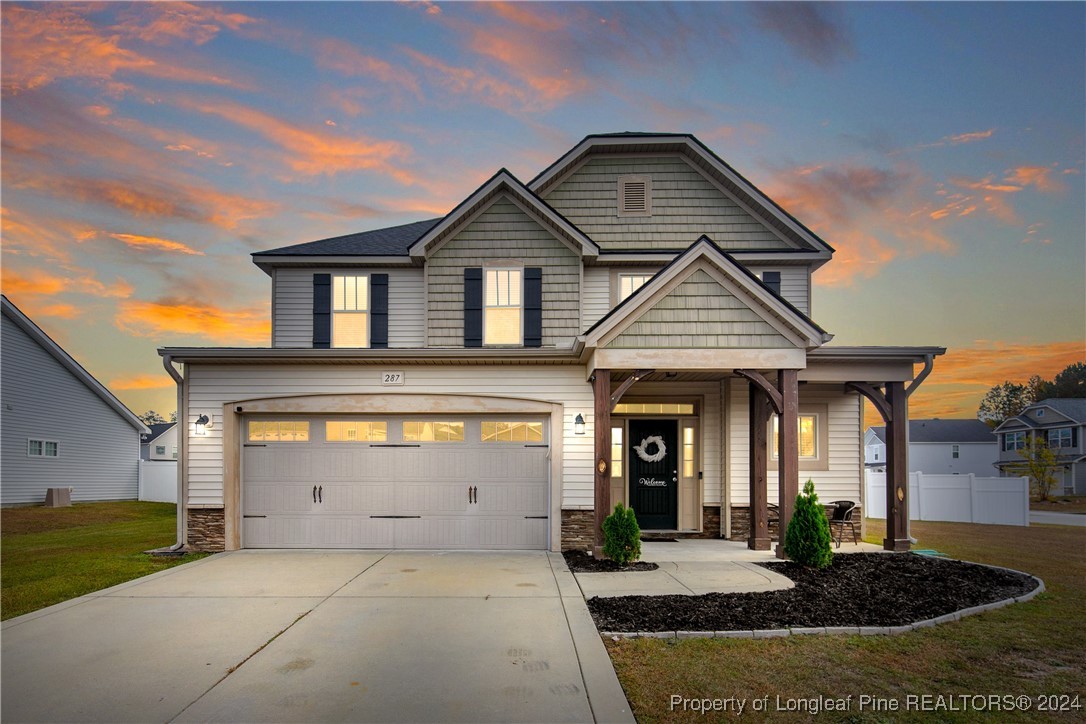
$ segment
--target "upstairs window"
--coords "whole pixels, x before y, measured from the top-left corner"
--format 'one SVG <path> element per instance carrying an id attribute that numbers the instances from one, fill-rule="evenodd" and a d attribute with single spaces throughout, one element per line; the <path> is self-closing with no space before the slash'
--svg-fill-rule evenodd
<path id="1" fill-rule="evenodd" d="M 619 274 L 619 296 L 618 301 L 621 302 L 630 296 L 655 275 L 649 273 L 644 274 Z"/>
<path id="2" fill-rule="evenodd" d="M 369 278 L 365 275 L 334 275 L 332 279 L 332 348 L 364 348 L 369 346 Z"/>
<path id="3" fill-rule="evenodd" d="M 1016 432 L 1005 433 L 1003 437 L 1003 442 L 1002 451 L 1009 451 L 1020 450 L 1024 448 L 1025 438 L 1025 432 L 1020 431 Z"/>
<path id="4" fill-rule="evenodd" d="M 484 333 L 483 344 L 488 345 L 522 345 L 522 312 L 523 306 L 522 277 L 523 271 L 519 269 L 487 268 L 484 277 Z"/>
<path id="5" fill-rule="evenodd" d="M 781 296 L 781 273 L 778 271 L 766 271 L 762 273 L 761 278 L 764 284 L 778 296 Z"/>
<path id="6" fill-rule="evenodd" d="M 952 445 L 952 458 L 957 460 L 960 456 L 960 449 L 959 445 L 954 444 L 956 445 Z"/>
<path id="7" fill-rule="evenodd" d="M 1069 448 L 1075 446 L 1074 431 L 1072 428 L 1060 428 L 1047 431 L 1048 446 L 1052 448 Z"/>
<path id="8" fill-rule="evenodd" d="M 165 456 L 166 452 L 166 445 L 160 445 L 155 447 L 155 454 L 159 456 Z"/>
<path id="9" fill-rule="evenodd" d="M 626 175 L 618 177 L 618 216 L 650 216 L 652 208 L 652 185 L 650 176 L 642 175 Z"/>

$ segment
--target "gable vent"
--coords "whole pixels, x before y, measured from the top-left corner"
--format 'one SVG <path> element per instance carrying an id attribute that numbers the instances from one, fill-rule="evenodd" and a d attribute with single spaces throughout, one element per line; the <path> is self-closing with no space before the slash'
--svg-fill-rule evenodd
<path id="1" fill-rule="evenodd" d="M 651 176 L 620 176 L 618 180 L 618 196 L 619 206 L 618 211 L 620 216 L 646 216 L 651 215 Z"/>

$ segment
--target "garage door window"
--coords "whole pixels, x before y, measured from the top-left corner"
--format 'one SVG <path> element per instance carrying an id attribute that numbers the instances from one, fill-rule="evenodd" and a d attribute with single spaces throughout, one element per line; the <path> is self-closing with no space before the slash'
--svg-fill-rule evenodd
<path id="1" fill-rule="evenodd" d="M 248 428 L 249 432 L 248 439 L 255 442 L 309 442 L 309 421 L 250 421 Z"/>
<path id="2" fill-rule="evenodd" d="M 408 442 L 464 442 L 464 422 L 460 421 L 455 422 L 441 421 L 404 421 L 403 426 L 403 441 Z"/>
<path id="3" fill-rule="evenodd" d="M 383 421 L 326 421 L 326 442 L 383 442 L 387 440 L 387 423 Z"/>
<path id="4" fill-rule="evenodd" d="M 481 439 L 483 443 L 494 442 L 512 442 L 529 443 L 534 442 L 538 443 L 543 441 L 543 425 L 539 422 L 493 421 L 482 421 L 481 426 Z"/>

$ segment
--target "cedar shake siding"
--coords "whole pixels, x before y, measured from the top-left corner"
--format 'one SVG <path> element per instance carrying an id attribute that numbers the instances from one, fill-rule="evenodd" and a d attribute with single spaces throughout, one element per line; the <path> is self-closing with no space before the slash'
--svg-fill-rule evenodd
<path id="1" fill-rule="evenodd" d="M 528 267 L 542 267 L 542 347 L 568 347 L 579 333 L 581 266 L 579 256 L 515 204 L 503 195 L 434 252 L 426 262 L 426 280 L 429 309 L 427 347 L 464 347 L 464 268 L 483 267 L 505 260 Z"/>
<path id="2" fill-rule="evenodd" d="M 687 248 L 703 235 L 707 235 L 722 249 L 793 249 L 763 223 L 752 216 L 680 156 L 623 156 L 607 155 L 590 158 L 545 196 L 546 201 L 606 251 L 659 249 L 678 250 Z M 627 175 L 651 176 L 651 214 L 643 216 L 618 216 L 618 178 Z"/>

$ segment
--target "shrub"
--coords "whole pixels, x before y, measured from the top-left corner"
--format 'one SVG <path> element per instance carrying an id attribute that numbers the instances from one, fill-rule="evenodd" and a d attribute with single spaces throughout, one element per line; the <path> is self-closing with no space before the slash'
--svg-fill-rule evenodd
<path id="1" fill-rule="evenodd" d="M 640 557 L 641 550 L 640 543 L 640 529 L 633 509 L 625 507 L 622 503 L 617 503 L 613 513 L 606 518 L 603 523 L 604 542 L 603 551 L 606 556 L 620 565 L 625 566 Z"/>
<path id="2" fill-rule="evenodd" d="M 787 527 L 784 543 L 784 551 L 791 560 L 806 566 L 816 568 L 824 568 L 830 565 L 833 554 L 831 546 L 832 540 L 828 520 L 815 492 L 813 482 L 809 480 L 805 483 L 803 493 L 797 496 L 793 516 Z"/>

